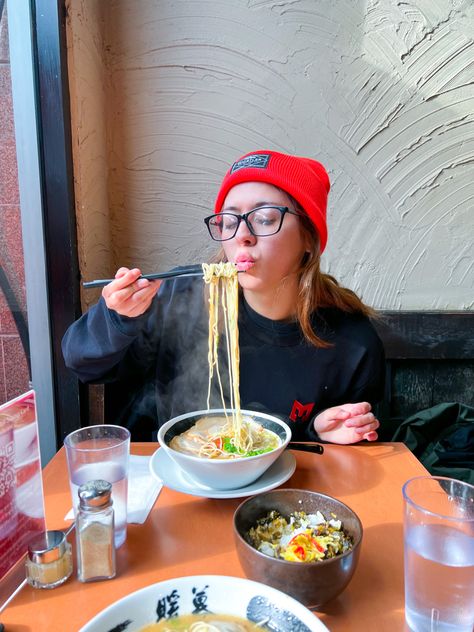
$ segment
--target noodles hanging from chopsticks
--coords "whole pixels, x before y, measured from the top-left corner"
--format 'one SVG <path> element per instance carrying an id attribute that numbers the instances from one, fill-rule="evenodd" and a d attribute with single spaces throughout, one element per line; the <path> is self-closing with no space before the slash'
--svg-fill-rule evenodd
<path id="1" fill-rule="evenodd" d="M 245 451 L 252 442 L 245 424 L 242 423 L 242 417 L 240 409 L 239 374 L 239 364 L 240 360 L 238 326 L 238 287 L 237 270 L 234 264 L 221 262 L 213 264 L 202 264 L 205 282 L 210 285 L 209 308 L 209 333 L 208 352 L 209 376 L 207 406 L 210 410 L 211 387 L 215 371 L 217 375 L 223 408 L 226 409 L 221 379 L 219 369 L 218 353 L 219 341 L 219 304 L 222 308 L 223 320 L 223 328 L 226 340 L 230 391 L 230 406 L 232 410 L 231 433 L 235 447 L 239 450 Z"/>

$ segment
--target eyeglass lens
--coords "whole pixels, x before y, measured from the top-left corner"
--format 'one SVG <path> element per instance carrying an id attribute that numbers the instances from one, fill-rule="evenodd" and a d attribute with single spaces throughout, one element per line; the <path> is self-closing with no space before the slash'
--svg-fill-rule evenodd
<path id="1" fill-rule="evenodd" d="M 219 240 L 225 240 L 234 237 L 242 220 L 246 221 L 247 225 L 252 233 L 257 236 L 267 236 L 277 233 L 280 229 L 285 210 L 277 207 L 263 207 L 253 210 L 243 216 L 225 212 L 217 214 L 209 220 L 209 229 L 213 238 Z"/>

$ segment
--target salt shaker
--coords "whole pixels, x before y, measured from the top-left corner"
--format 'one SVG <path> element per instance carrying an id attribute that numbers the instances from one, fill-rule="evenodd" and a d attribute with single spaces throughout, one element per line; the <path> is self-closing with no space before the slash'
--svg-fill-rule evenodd
<path id="1" fill-rule="evenodd" d="M 80 486 L 78 490 L 79 502 L 76 523 L 76 531 L 78 579 L 83 582 L 95 581 L 114 578 L 116 571 L 114 535 L 114 513 L 111 496 L 112 487 L 110 483 L 104 480 L 99 479 L 90 481 Z"/>

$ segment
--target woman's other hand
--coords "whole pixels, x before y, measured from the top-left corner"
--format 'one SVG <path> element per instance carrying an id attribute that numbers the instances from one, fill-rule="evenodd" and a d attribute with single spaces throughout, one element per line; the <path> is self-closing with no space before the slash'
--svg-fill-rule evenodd
<path id="1" fill-rule="evenodd" d="M 122 316 L 133 317 L 139 316 L 145 312 L 149 307 L 160 285 L 161 281 L 150 281 L 146 279 L 140 279 L 141 272 L 138 268 L 130 269 L 123 267 L 116 272 L 114 280 L 102 289 L 102 295 L 108 308 L 113 310 Z"/>
<path id="2" fill-rule="evenodd" d="M 376 431 L 380 424 L 371 411 L 371 405 L 367 402 L 359 402 L 361 403 L 346 404 L 329 408 L 320 413 L 314 420 L 314 427 L 316 432 L 323 441 L 339 444 L 351 444 L 362 440 L 373 441 L 377 440 L 378 436 Z"/>

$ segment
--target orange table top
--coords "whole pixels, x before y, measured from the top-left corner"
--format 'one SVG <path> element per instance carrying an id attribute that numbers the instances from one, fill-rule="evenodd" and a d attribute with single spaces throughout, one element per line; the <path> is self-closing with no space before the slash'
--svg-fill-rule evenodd
<path id="1" fill-rule="evenodd" d="M 245 576 L 238 560 L 233 541 L 232 520 L 234 511 L 243 499 L 209 499 L 187 495 L 164 487 L 144 525 L 128 525 L 128 540 L 118 551 L 118 575 L 113 580 L 86 584 L 81 583 L 73 576 L 64 585 L 52 590 L 36 590 L 26 585 L 14 598 L 0 616 L 7 632 L 59 632 L 76 631 L 102 609 L 131 592 L 161 580 L 187 575 L 214 574 Z M 348 504 L 359 516 L 365 529 L 358 567 L 349 585 L 341 595 L 315 614 L 332 631 L 404 630 L 402 485 L 410 477 L 428 474 L 422 465 L 402 443 L 368 443 L 355 446 L 326 445 L 324 456 L 294 451 L 298 468 L 283 487 L 315 490 L 333 496 Z M 49 529 L 65 529 L 69 524 L 63 520 L 71 505 L 64 449 L 61 449 L 44 469 L 43 474 L 47 525 Z M 152 454 L 158 446 L 152 443 L 134 443 L 131 449 L 133 454 Z"/>

